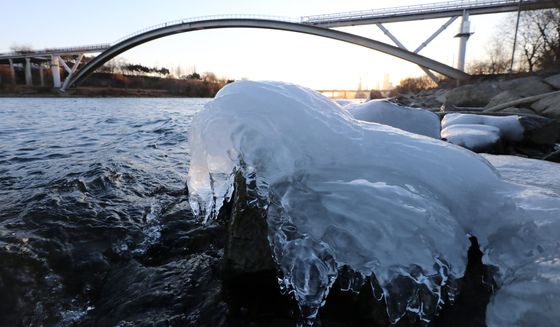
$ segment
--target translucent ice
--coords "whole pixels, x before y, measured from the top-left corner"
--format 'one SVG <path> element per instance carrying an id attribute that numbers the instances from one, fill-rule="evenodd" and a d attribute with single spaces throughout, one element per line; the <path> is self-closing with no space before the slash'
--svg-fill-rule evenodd
<path id="1" fill-rule="evenodd" d="M 441 132 L 441 138 L 446 140 L 451 143 L 461 146 L 474 151 L 485 149 L 500 141 L 500 130 L 496 126 L 477 124 L 455 124 L 444 128 Z"/>
<path id="2" fill-rule="evenodd" d="M 480 156 L 451 144 L 384 125 L 356 120 L 338 105 L 314 91 L 287 83 L 243 81 L 229 84 L 195 117 L 191 134 L 192 154 L 188 181 L 193 209 L 206 220 L 215 217 L 224 200 L 231 196 L 233 175 L 237 170 L 255 182 L 259 201 L 252 203 L 266 209 L 270 243 L 274 258 L 281 272 L 280 285 L 295 297 L 308 324 L 312 323 L 341 267 L 347 265 L 362 275 L 376 274 L 391 321 L 396 322 L 407 312 L 416 314 L 425 321 L 430 321 L 442 303 L 442 287 L 454 294 L 453 280 L 462 276 L 465 268 L 469 234 L 476 236 L 485 254 L 484 261 L 500 268 L 500 289 L 488 309 L 488 321 L 491 326 L 518 325 L 525 321 L 552 322 L 558 315 L 547 308 L 560 306 L 560 271 L 559 267 L 560 200 L 550 194 L 503 180 L 492 166 Z M 516 314 L 505 315 L 508 308 L 515 308 Z"/>

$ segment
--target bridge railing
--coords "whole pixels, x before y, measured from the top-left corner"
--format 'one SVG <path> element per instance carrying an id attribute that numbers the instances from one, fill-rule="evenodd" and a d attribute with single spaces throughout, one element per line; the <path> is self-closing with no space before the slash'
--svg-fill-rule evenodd
<path id="1" fill-rule="evenodd" d="M 343 20 L 352 20 L 365 19 L 374 17 L 377 18 L 410 14 L 428 13 L 436 11 L 467 10 L 475 8 L 514 5 L 519 4 L 520 0 L 462 0 L 458 1 L 452 1 L 413 5 L 366 10 L 358 11 L 352 11 L 337 13 L 317 15 L 305 16 L 301 17 L 301 22 L 305 24 L 315 24 Z M 536 2 L 538 0 L 524 0 L 524 4 Z"/>
<path id="2" fill-rule="evenodd" d="M 150 31 L 165 27 L 200 21 L 209 20 L 234 19 L 261 19 L 281 21 L 293 23 L 301 23 L 301 18 L 297 18 L 281 16 L 265 15 L 237 14 L 230 14 L 228 15 L 212 15 L 192 17 L 188 18 L 169 21 L 159 24 L 147 27 L 140 30 L 136 31 L 121 38 L 112 43 L 113 45 L 135 36 Z"/>

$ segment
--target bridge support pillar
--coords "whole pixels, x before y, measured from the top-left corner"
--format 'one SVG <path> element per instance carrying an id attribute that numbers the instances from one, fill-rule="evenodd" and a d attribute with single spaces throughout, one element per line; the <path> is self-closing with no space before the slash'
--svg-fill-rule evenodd
<path id="1" fill-rule="evenodd" d="M 458 58 L 457 69 L 458 69 L 464 72 L 465 70 L 465 66 L 466 52 L 467 42 L 469 38 L 472 34 L 470 31 L 470 27 L 469 14 L 467 11 L 464 11 L 463 14 L 459 33 L 455 37 L 460 37 L 459 48 L 459 53 Z"/>
<path id="2" fill-rule="evenodd" d="M 53 81 L 53 87 L 58 88 L 62 87 L 61 86 L 60 72 L 60 68 L 59 61 L 60 57 L 56 55 L 52 55 L 54 56 L 51 56 L 51 66 Z"/>
<path id="3" fill-rule="evenodd" d="M 43 66 L 41 63 L 39 67 L 40 83 L 41 87 L 44 87 L 45 86 L 44 77 Z"/>
<path id="4" fill-rule="evenodd" d="M 63 66 L 68 73 L 68 75 L 64 81 L 63 86 L 59 89 L 63 92 L 65 91 L 68 86 L 68 84 L 72 78 L 85 54 L 80 54 L 78 58 L 76 60 L 72 68 L 68 67 L 68 65 L 61 59 L 60 61 Z"/>
<path id="5" fill-rule="evenodd" d="M 31 62 L 31 58 L 27 57 L 25 59 L 25 77 L 26 85 L 28 86 L 32 86 L 32 81 Z"/>
<path id="6" fill-rule="evenodd" d="M 12 59 L 9 59 L 10 73 L 11 81 L 12 85 L 14 85 L 16 84 L 16 80 L 14 64 Z"/>

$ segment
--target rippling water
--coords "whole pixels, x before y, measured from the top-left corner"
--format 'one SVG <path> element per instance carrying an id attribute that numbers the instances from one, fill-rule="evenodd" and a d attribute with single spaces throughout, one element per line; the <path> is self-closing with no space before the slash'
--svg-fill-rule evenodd
<path id="1" fill-rule="evenodd" d="M 212 227 L 201 227 L 191 216 L 185 184 L 189 158 L 188 131 L 192 116 L 209 100 L 203 99 L 3 99 L 0 103 L 0 325 L 135 325 L 139 322 L 149 324 L 163 321 L 181 323 L 197 321 L 203 313 L 196 312 L 195 295 L 181 294 L 185 288 L 197 289 L 195 284 L 210 284 L 209 263 L 217 260 L 219 250 L 207 242 L 199 241 L 212 233 Z M 205 287 L 201 292 L 211 292 L 213 287 Z"/>

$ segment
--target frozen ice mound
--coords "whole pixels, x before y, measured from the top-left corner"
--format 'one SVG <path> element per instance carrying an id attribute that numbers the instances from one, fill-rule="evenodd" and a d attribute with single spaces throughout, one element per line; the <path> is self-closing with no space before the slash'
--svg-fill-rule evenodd
<path id="1" fill-rule="evenodd" d="M 499 128 L 490 125 L 472 124 L 455 124 L 444 128 L 441 132 L 441 138 L 446 140 L 451 143 L 461 146 L 474 151 L 485 149 L 497 143 L 500 139 L 500 132 Z"/>
<path id="2" fill-rule="evenodd" d="M 494 116 L 470 114 L 452 113 L 445 115 L 441 122 L 441 126 L 443 130 L 455 125 L 479 126 L 481 130 L 484 128 L 480 126 L 493 127 L 499 131 L 499 136 L 504 139 L 510 141 L 519 141 L 523 139 L 524 129 L 520 121 L 520 116 L 515 115 L 507 116 Z"/>
<path id="3" fill-rule="evenodd" d="M 440 119 L 436 114 L 424 109 L 400 106 L 386 100 L 381 99 L 369 101 L 361 104 L 352 104 L 345 107 L 351 114 L 356 119 L 365 121 L 378 123 L 402 129 L 409 132 L 440 139 Z"/>
<path id="4" fill-rule="evenodd" d="M 485 254 L 484 261 L 500 268 L 499 290 L 488 309 L 489 326 L 519 325 L 525 321 L 536 323 L 558 321 L 559 314 L 549 308 L 560 306 L 560 242 L 560 199 L 549 194 L 504 181 L 489 163 L 480 156 L 451 144 L 384 125 L 357 120 L 331 100 L 309 89 L 286 83 L 241 81 L 227 85 L 194 119 L 190 136 L 192 156 L 188 178 L 191 204 L 195 213 L 207 220 L 215 218 L 224 201 L 230 199 L 233 189 L 233 175 L 238 172 L 256 184 L 257 201 L 250 203 L 266 210 L 270 245 L 280 273 L 280 285 L 298 301 L 305 324 L 312 323 L 341 267 L 346 265 L 364 276 L 374 274 L 382 289 L 373 292 L 382 294 L 391 321 L 396 322 L 409 311 L 425 321 L 431 321 L 443 302 L 442 289 L 454 296 L 454 280 L 464 274 L 469 235 L 476 236 Z M 357 291 L 363 285 L 351 285 L 350 290 Z M 509 307 L 516 314 L 506 314 Z"/>

